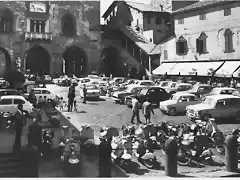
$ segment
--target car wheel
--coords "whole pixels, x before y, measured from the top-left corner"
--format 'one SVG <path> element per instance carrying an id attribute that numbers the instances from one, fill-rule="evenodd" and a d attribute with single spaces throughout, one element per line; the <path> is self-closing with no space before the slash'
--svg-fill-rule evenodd
<path id="1" fill-rule="evenodd" d="M 200 119 L 203 121 L 208 121 L 211 117 L 211 115 L 207 113 L 208 114 L 203 114 L 202 118 Z"/>
<path id="2" fill-rule="evenodd" d="M 176 108 L 172 107 L 168 110 L 168 114 L 171 116 L 177 115 L 176 114 Z"/>
<path id="3" fill-rule="evenodd" d="M 240 121 L 240 112 L 239 110 L 236 114 L 236 120 L 239 121 Z"/>

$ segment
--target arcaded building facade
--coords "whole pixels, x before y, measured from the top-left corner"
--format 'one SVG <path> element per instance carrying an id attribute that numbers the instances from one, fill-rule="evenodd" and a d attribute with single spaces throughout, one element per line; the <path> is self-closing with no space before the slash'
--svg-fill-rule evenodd
<path id="1" fill-rule="evenodd" d="M 98 69 L 99 59 L 101 50 L 100 41 L 100 33 L 99 29 L 100 23 L 100 1 L 41 1 L 35 2 L 25 1 L 0 1 L 0 76 L 2 76 L 5 70 L 11 68 L 15 68 L 17 59 L 21 58 L 21 70 L 25 71 L 29 69 L 31 73 L 40 75 L 49 74 L 53 75 L 65 73 L 66 74 L 74 74 L 78 76 L 81 76 Z"/>

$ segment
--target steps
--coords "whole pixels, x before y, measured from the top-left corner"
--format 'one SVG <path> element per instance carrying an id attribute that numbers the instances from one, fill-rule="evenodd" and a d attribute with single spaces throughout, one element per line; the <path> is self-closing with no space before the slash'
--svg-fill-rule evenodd
<path id="1" fill-rule="evenodd" d="M 15 157 L 10 153 L 1 153 L 0 156 L 0 178 L 9 177 L 9 178 L 12 177 L 18 177 L 18 171 L 20 164 L 20 160 L 16 157 Z"/>

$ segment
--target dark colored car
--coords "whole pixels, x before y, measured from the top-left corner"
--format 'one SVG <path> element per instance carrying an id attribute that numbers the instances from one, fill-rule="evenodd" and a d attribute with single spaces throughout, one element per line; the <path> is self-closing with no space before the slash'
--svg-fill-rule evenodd
<path id="1" fill-rule="evenodd" d="M 137 94 L 137 96 L 141 105 L 145 102 L 146 99 L 150 99 L 148 100 L 154 105 L 159 106 L 159 103 L 162 101 L 168 100 L 170 98 L 170 94 L 166 92 L 166 90 L 162 88 L 158 87 L 149 87 L 151 88 L 146 88 L 141 90 L 139 94 Z M 131 107 L 132 105 L 132 101 L 133 95 L 131 96 L 126 97 L 126 103 L 128 107 Z"/>
<path id="2" fill-rule="evenodd" d="M 18 90 L 12 89 L 0 89 L 0 98 L 1 96 L 10 95 L 20 95 L 20 92 Z"/>
<path id="3" fill-rule="evenodd" d="M 212 89 L 212 86 L 207 84 L 195 84 L 190 90 L 186 91 L 181 91 L 183 92 L 190 93 L 195 95 L 200 98 L 204 95 L 210 93 Z"/>

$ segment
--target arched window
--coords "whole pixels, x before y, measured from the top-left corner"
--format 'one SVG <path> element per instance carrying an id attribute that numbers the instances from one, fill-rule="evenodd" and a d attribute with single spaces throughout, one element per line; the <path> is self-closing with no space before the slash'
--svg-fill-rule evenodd
<path id="1" fill-rule="evenodd" d="M 66 13 L 62 18 L 61 25 L 62 23 L 62 34 L 68 37 L 72 37 L 76 35 L 76 21 L 73 15 L 69 13 Z"/>
<path id="2" fill-rule="evenodd" d="M 225 40 L 225 52 L 233 52 L 234 51 L 233 48 L 233 32 L 229 29 L 227 29 L 224 34 Z"/>
<path id="3" fill-rule="evenodd" d="M 8 33 L 13 32 L 13 13 L 8 9 L 6 9 L 6 10 L 2 12 L 2 14 L 0 22 L 0 32 L 3 33 Z"/>
<path id="4" fill-rule="evenodd" d="M 196 49 L 197 53 L 201 54 L 205 54 L 208 53 L 207 50 L 207 35 L 203 32 L 202 32 L 199 37 L 196 41 Z"/>
<path id="5" fill-rule="evenodd" d="M 179 55 L 186 55 L 188 53 L 188 49 L 187 40 L 182 36 L 181 35 L 176 43 L 176 54 Z"/>

